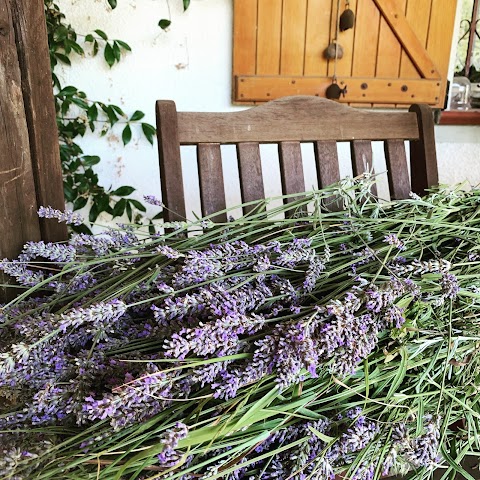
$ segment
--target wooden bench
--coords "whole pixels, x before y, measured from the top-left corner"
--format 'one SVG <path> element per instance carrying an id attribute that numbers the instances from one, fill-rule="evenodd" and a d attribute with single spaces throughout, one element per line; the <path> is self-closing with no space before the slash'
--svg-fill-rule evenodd
<path id="1" fill-rule="evenodd" d="M 372 168 L 372 141 L 384 141 L 389 187 L 391 198 L 398 199 L 406 198 L 412 190 L 421 196 L 427 188 L 438 183 L 438 176 L 432 111 L 429 106 L 416 104 L 407 111 L 382 112 L 356 109 L 333 101 L 311 96 L 295 96 L 283 98 L 239 112 L 177 112 L 174 101 L 160 100 L 156 103 L 157 127 L 162 199 L 165 209 L 165 221 L 185 220 L 186 213 L 180 146 L 196 144 L 202 215 L 209 215 L 226 208 L 220 145 L 225 144 L 236 144 L 242 203 L 265 198 L 259 145 L 263 143 L 278 143 L 282 189 L 285 195 L 305 191 L 300 143 L 313 142 L 319 188 L 329 185 L 340 179 L 336 141 L 350 141 L 352 168 L 354 176 Z M 405 140 L 410 142 L 411 179 L 407 167 Z M 226 221 L 226 215 L 217 215 L 216 221 Z"/>

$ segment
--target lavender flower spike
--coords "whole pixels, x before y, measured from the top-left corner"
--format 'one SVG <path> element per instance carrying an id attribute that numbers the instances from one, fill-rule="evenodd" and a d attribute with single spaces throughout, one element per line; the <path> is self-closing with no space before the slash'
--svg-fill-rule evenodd
<path id="1" fill-rule="evenodd" d="M 144 195 L 143 197 L 145 202 L 152 205 L 159 206 L 163 206 L 162 202 L 153 195 Z"/>
<path id="2" fill-rule="evenodd" d="M 166 431 L 166 433 L 162 435 L 160 442 L 164 445 L 163 451 L 159 454 L 157 456 L 159 463 L 167 467 L 173 467 L 180 459 L 180 454 L 174 450 L 180 441 L 188 436 L 188 429 L 186 425 L 178 421 L 173 428 Z"/>
<path id="3" fill-rule="evenodd" d="M 48 206 L 47 207 L 41 206 L 37 213 L 40 218 L 54 218 L 58 219 L 58 222 L 64 222 L 67 224 L 72 224 L 79 227 L 83 222 L 83 218 L 79 214 L 73 213 L 73 211 L 67 209 L 64 211 L 58 210 Z"/>

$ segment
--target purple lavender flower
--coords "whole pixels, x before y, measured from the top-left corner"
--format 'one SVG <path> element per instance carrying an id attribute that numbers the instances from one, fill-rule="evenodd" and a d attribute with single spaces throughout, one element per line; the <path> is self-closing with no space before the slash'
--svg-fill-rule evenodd
<path id="1" fill-rule="evenodd" d="M 392 327 L 396 328 L 400 328 L 405 323 L 405 319 L 403 315 L 404 310 L 400 308 L 395 305 L 387 309 L 382 319 L 385 326 L 390 328 Z"/>
<path id="2" fill-rule="evenodd" d="M 34 286 L 38 284 L 44 280 L 44 273 L 40 271 L 35 271 L 28 269 L 24 261 L 14 260 L 10 261 L 6 259 L 0 260 L 0 269 L 6 274 L 16 279 L 19 284 L 29 287 Z"/>
<path id="3" fill-rule="evenodd" d="M 143 198 L 146 203 L 157 206 L 163 206 L 162 202 L 158 198 L 153 195 L 144 195 Z"/>
<path id="4" fill-rule="evenodd" d="M 83 308 L 78 307 L 73 309 L 69 312 L 61 315 L 61 319 L 58 325 L 60 331 L 65 332 L 71 328 L 77 328 L 82 325 L 89 324 L 96 331 L 101 333 L 101 338 L 105 338 L 111 330 L 113 325 L 126 311 L 126 305 L 121 301 L 115 299 L 108 302 L 100 302 L 89 307 Z"/>
<path id="5" fill-rule="evenodd" d="M 276 261 L 277 265 L 285 266 L 291 268 L 300 263 L 305 263 L 309 262 L 313 259 L 315 255 L 315 251 L 311 247 L 311 239 L 301 239 L 295 238 L 291 243 L 286 250 L 281 253 Z"/>
<path id="6" fill-rule="evenodd" d="M 177 464 L 180 459 L 180 454 L 175 449 L 178 445 L 179 441 L 187 437 L 188 433 L 188 429 L 186 425 L 178 421 L 173 428 L 167 430 L 161 437 L 160 443 L 164 445 L 164 448 L 161 453 L 157 455 L 160 464 L 166 467 L 171 467 Z"/>
<path id="7" fill-rule="evenodd" d="M 378 313 L 383 309 L 390 307 L 397 298 L 404 294 L 405 290 L 403 283 L 396 279 L 394 279 L 379 288 L 373 285 L 366 291 L 367 298 L 366 307 L 370 312 Z"/>
<path id="8" fill-rule="evenodd" d="M 427 422 L 425 426 L 425 433 L 411 441 L 411 447 L 405 453 L 406 459 L 416 467 L 431 467 L 438 461 L 438 457 L 440 434 L 439 426 L 440 422 L 440 418 L 434 419 L 430 416 L 426 416 Z"/>
<path id="9" fill-rule="evenodd" d="M 305 276 L 305 280 L 303 284 L 303 288 L 304 288 L 306 292 L 311 292 L 315 287 L 316 282 L 320 277 L 322 273 L 325 269 L 325 265 L 323 261 L 319 258 L 315 258 L 311 260 L 311 261 L 308 269 Z"/>
<path id="10" fill-rule="evenodd" d="M 239 315 L 237 316 L 229 315 L 214 321 L 202 324 L 194 328 L 183 328 L 178 334 L 174 333 L 171 339 L 166 340 L 165 345 L 165 355 L 168 357 L 183 359 L 191 352 L 197 355 L 205 356 L 210 354 L 214 354 L 218 356 L 224 356 L 235 350 L 239 341 L 239 336 L 243 334 L 251 335 L 261 329 L 264 325 L 264 321 L 263 317 L 256 315 L 251 316 Z"/>
<path id="11" fill-rule="evenodd" d="M 170 259 L 175 259 L 179 258 L 183 256 L 181 253 L 166 245 L 164 245 L 156 247 L 156 251 L 162 255 L 163 255 Z"/>
<path id="12" fill-rule="evenodd" d="M 386 235 L 384 238 L 385 243 L 394 246 L 399 250 L 404 250 L 405 246 L 403 242 L 399 239 L 397 235 L 393 233 Z"/>
<path id="13" fill-rule="evenodd" d="M 92 421 L 101 420 L 108 418 L 114 430 L 118 430 L 127 425 L 141 422 L 155 415 L 171 404 L 171 399 L 176 395 L 172 390 L 175 377 L 170 377 L 161 372 L 155 364 L 147 363 L 145 372 L 137 378 L 117 387 L 110 393 L 105 393 L 99 400 L 90 395 L 86 397 L 81 408 L 77 413 L 77 423 L 82 424 Z"/>
<path id="14" fill-rule="evenodd" d="M 450 273 L 443 273 L 440 280 L 440 284 L 442 288 L 442 292 L 445 297 L 449 299 L 455 299 L 460 289 L 457 277 Z"/>
<path id="15" fill-rule="evenodd" d="M 24 247 L 22 253 L 22 259 L 31 260 L 39 257 L 43 257 L 54 262 L 66 263 L 74 261 L 76 257 L 76 252 L 73 246 L 56 243 L 46 243 L 42 241 L 37 242 L 27 242 Z"/>
<path id="16" fill-rule="evenodd" d="M 67 209 L 64 211 L 58 210 L 48 206 L 47 207 L 41 206 L 38 211 L 38 216 L 41 218 L 54 218 L 58 219 L 58 222 L 64 222 L 67 224 L 72 224 L 78 226 L 82 224 L 84 220 L 79 214 L 73 213 L 73 211 Z"/>

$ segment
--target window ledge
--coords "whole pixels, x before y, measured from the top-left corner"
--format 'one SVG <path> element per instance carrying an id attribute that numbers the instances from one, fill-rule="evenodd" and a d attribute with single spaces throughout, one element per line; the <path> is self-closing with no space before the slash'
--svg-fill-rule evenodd
<path id="1" fill-rule="evenodd" d="M 456 110 L 442 111 L 441 113 L 439 125 L 480 125 L 480 109 L 479 109 L 464 111 Z"/>

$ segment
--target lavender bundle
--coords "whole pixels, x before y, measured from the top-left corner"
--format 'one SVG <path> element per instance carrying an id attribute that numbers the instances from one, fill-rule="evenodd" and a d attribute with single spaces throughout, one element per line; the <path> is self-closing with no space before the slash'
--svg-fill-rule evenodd
<path id="1" fill-rule="evenodd" d="M 423 198 L 381 203 L 368 196 L 369 183 L 361 179 L 313 192 L 285 206 L 265 211 L 260 201 L 251 214 L 223 225 L 213 225 L 208 218 L 185 224 L 164 225 L 168 231 L 147 233 L 133 226 L 120 226 L 99 236 L 73 235 L 68 245 L 28 242 L 18 260 L 2 260 L 0 268 L 26 289 L 0 310 L 0 477 L 12 479 L 296 479 L 334 479 L 339 473 L 352 480 L 370 480 L 399 473 L 416 480 L 429 479 L 435 470 L 472 477 L 459 465 L 464 456 L 479 449 L 480 377 L 478 350 L 480 343 L 480 221 L 478 217 L 480 191 L 464 192 L 439 188 Z M 331 212 L 328 206 L 341 200 L 345 209 Z M 48 211 L 50 217 L 68 221 L 69 215 Z"/>

